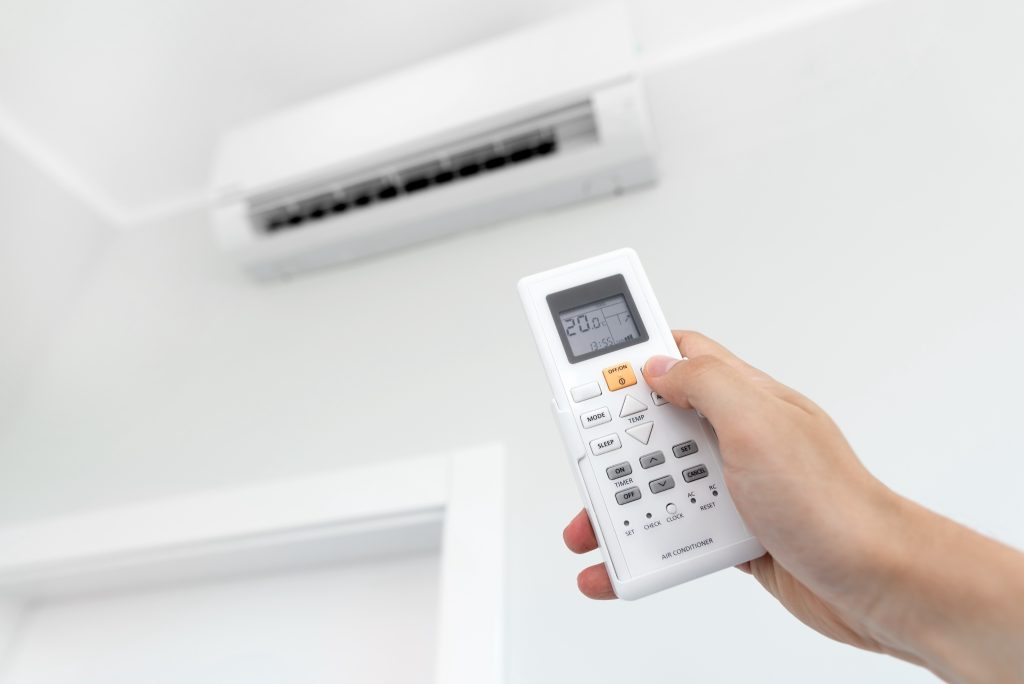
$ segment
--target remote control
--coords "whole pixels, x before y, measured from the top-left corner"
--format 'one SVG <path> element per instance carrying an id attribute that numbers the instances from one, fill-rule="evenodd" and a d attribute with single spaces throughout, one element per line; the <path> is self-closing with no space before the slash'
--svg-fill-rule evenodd
<path id="1" fill-rule="evenodd" d="M 645 361 L 656 354 L 682 358 L 635 251 L 624 249 L 523 278 L 517 286 L 553 393 L 552 406 L 574 474 L 617 597 L 635 599 L 763 555 L 764 550 L 737 512 L 723 478 L 723 466 L 714 429 L 697 412 L 672 406 L 646 384 L 641 371 Z"/>

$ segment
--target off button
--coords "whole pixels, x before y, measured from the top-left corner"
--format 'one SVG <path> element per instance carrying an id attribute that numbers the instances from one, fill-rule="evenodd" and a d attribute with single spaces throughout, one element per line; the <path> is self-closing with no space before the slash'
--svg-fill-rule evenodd
<path id="1" fill-rule="evenodd" d="M 635 385 L 637 382 L 635 374 L 630 364 L 627 362 L 603 369 L 602 374 L 610 391 L 615 391 Z"/>

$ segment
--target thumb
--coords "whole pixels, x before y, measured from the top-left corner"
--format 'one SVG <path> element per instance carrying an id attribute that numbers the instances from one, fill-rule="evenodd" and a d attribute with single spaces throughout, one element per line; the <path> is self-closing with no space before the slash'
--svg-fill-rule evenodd
<path id="1" fill-rule="evenodd" d="M 643 373 L 648 384 L 659 394 L 676 406 L 697 409 L 716 426 L 720 425 L 737 416 L 750 415 L 757 397 L 755 389 L 748 378 L 743 375 L 740 370 L 712 355 L 703 355 L 681 360 L 664 356 L 654 356 L 643 366 Z"/>

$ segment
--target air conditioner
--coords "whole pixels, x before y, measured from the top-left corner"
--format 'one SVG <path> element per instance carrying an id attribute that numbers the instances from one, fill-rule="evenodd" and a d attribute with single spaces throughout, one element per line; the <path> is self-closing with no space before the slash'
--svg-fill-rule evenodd
<path id="1" fill-rule="evenodd" d="M 648 184 L 655 179 L 652 133 L 643 91 L 634 68 L 633 42 L 625 9 L 616 3 L 558 19 L 287 110 L 229 132 L 219 146 L 214 170 L 212 219 L 223 247 L 256 277 L 283 276 L 388 250 L 430 238 Z"/>

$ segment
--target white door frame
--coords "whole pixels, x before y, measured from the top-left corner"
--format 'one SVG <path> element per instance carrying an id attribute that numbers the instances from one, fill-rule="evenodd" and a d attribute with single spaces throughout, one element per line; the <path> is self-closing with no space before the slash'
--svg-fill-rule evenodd
<path id="1" fill-rule="evenodd" d="M 364 557 L 440 548 L 441 570 L 436 681 L 445 684 L 500 684 L 503 680 L 504 573 L 504 449 L 494 444 L 446 454 L 370 465 L 266 483 L 227 488 L 16 525 L 0 526 L 0 675 L 8 648 L 17 643 L 18 610 L 33 601 L 67 598 L 111 590 L 138 589 L 198 579 L 238 577 L 255 572 L 285 570 Z"/>

